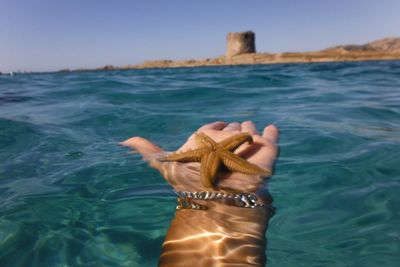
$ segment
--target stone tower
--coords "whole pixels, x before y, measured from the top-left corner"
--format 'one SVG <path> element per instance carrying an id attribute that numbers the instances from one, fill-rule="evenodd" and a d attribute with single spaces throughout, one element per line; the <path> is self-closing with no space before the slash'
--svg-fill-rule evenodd
<path id="1" fill-rule="evenodd" d="M 228 33 L 227 38 L 227 43 L 226 58 L 230 58 L 237 55 L 248 53 L 254 53 L 256 52 L 255 47 L 255 36 L 254 32 L 250 31 L 245 31 L 247 32 L 232 32 Z"/>

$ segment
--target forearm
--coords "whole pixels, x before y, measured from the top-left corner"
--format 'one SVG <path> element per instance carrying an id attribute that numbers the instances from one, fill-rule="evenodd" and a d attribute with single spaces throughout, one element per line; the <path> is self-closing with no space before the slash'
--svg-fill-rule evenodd
<path id="1" fill-rule="evenodd" d="M 195 210 L 185 209 L 177 211 L 169 229 L 163 246 L 163 250 L 160 259 L 160 266 L 217 266 L 228 266 L 234 264 L 242 266 L 264 266 L 265 262 L 265 233 L 270 215 L 268 207 L 246 208 L 231 206 L 213 201 L 202 201 L 208 206 L 208 210 Z"/>
<path id="2" fill-rule="evenodd" d="M 218 193 L 211 198 L 202 198 L 199 202 L 207 200 L 210 209 L 204 210 L 178 210 L 172 222 L 164 243 L 160 262 L 160 266 L 262 266 L 265 262 L 265 233 L 270 215 L 268 208 L 253 202 L 254 198 L 251 194 L 256 193 L 264 186 L 264 179 L 266 174 L 270 174 L 278 151 L 277 143 L 278 139 L 278 130 L 273 124 L 266 127 L 261 135 L 257 133 L 255 125 L 249 121 L 241 123 L 234 122 L 229 124 L 222 122 L 215 122 L 200 127 L 176 152 L 169 154 L 148 140 L 138 137 L 128 139 L 122 144 L 136 149 L 151 166 L 159 170 L 166 180 L 175 190 L 192 193 L 209 189 L 218 189 Z M 233 199 L 241 201 L 241 207 L 233 207 L 226 204 Z M 228 192 L 240 192 L 233 197 Z M 195 194 L 193 198 L 197 202 L 199 198 Z M 242 193 L 248 194 L 243 197 Z"/>

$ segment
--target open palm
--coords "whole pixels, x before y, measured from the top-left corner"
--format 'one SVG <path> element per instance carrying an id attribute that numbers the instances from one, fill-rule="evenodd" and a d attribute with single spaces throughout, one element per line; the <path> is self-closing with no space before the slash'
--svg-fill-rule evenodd
<path id="1" fill-rule="evenodd" d="M 245 143 L 235 150 L 235 154 L 264 169 L 272 169 L 277 155 L 278 149 L 277 145 L 278 137 L 278 131 L 276 127 L 272 125 L 266 126 L 261 136 L 257 132 L 255 126 L 251 121 L 246 121 L 242 123 L 235 122 L 228 124 L 224 122 L 216 122 L 205 125 L 199 128 L 197 132 L 201 132 L 212 138 L 214 141 L 218 142 L 241 132 L 247 132 L 252 136 L 253 140 L 252 144 Z M 133 137 L 121 143 L 121 144 L 132 148 L 141 153 L 144 159 L 148 161 L 150 165 L 158 170 L 164 177 L 176 190 L 183 191 L 200 191 L 204 189 L 200 181 L 200 172 L 199 163 L 160 162 L 156 159 L 165 154 L 165 153 L 160 147 L 141 137 Z M 253 192 L 257 190 L 263 182 L 265 177 L 258 175 L 251 175 L 234 172 L 219 176 L 216 190 L 229 190 L 249 192 Z M 176 152 L 185 151 L 198 148 L 193 133 L 188 139 Z"/>

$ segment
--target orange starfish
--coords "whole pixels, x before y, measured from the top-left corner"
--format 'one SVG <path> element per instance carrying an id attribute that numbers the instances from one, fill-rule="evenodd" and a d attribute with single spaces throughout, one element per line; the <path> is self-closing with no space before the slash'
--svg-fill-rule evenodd
<path id="1" fill-rule="evenodd" d="M 247 174 L 259 174 L 270 175 L 272 171 L 261 168 L 258 166 L 250 163 L 244 159 L 233 153 L 239 146 L 246 142 L 252 143 L 253 141 L 252 136 L 247 133 L 240 133 L 225 139 L 218 143 L 205 134 L 200 132 L 195 134 L 195 140 L 199 148 L 182 152 L 174 152 L 160 159 L 160 161 L 196 162 L 200 162 L 201 164 L 200 171 L 201 181 L 204 187 L 209 188 L 213 188 L 214 186 L 218 170 L 222 164 L 229 170 L 233 172 L 239 172 Z"/>

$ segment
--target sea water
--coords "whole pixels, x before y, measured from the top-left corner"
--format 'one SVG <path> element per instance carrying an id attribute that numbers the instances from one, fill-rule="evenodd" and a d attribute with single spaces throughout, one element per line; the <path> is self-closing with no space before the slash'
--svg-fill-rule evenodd
<path id="1" fill-rule="evenodd" d="M 249 66 L 108 71 L 19 74 L 12 76 L 0 76 L 0 266 L 52 266 L 156 266 L 165 233 L 174 214 L 176 202 L 171 189 L 159 174 L 142 161 L 140 155 L 131 153 L 117 143 L 132 136 L 142 136 L 155 142 L 168 151 L 177 149 L 190 134 L 203 124 L 218 120 L 229 122 L 251 120 L 255 122 L 259 130 L 271 122 L 280 128 L 280 154 L 275 174 L 267 183 L 276 209 L 267 229 L 267 266 L 399 266 L 400 255 L 400 61 L 382 62 L 257 65 Z"/>

